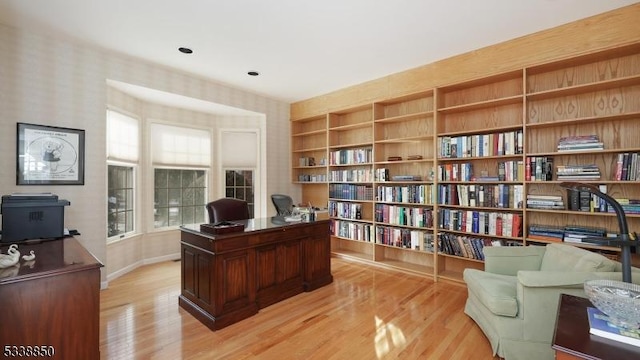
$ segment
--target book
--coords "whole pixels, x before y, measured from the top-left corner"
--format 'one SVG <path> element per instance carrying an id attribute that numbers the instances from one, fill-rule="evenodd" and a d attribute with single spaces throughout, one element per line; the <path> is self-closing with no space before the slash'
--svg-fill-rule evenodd
<path id="1" fill-rule="evenodd" d="M 640 347 L 640 329 L 632 329 L 613 324 L 608 316 L 596 308 L 592 307 L 588 307 L 587 310 L 590 329 L 591 334 L 632 345 Z"/>

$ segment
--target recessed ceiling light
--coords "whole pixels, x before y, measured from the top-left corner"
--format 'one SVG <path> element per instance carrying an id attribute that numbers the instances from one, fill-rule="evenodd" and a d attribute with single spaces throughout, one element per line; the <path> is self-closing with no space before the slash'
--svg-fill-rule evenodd
<path id="1" fill-rule="evenodd" d="M 189 48 L 184 47 L 180 47 L 178 50 L 182 53 L 186 54 L 190 54 L 194 52 Z"/>
<path id="2" fill-rule="evenodd" d="M 247 74 L 251 76 L 258 76 L 259 74 L 259 72 L 255 71 L 249 71 Z"/>

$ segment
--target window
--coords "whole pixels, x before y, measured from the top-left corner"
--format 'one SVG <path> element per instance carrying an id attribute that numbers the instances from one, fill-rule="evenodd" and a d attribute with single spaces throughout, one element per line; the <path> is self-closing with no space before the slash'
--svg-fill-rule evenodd
<path id="1" fill-rule="evenodd" d="M 248 201 L 250 218 L 254 218 L 254 172 L 251 170 L 225 170 L 225 196 Z"/>
<path id="2" fill-rule="evenodd" d="M 152 158 L 154 169 L 154 228 L 172 227 L 187 224 L 200 223 L 205 221 L 206 189 L 206 181 L 207 171 L 210 166 L 210 155 L 211 149 L 210 132 L 203 130 L 159 124 L 151 124 Z"/>
<path id="3" fill-rule="evenodd" d="M 135 232 L 135 171 L 137 167 L 139 154 L 139 124 L 137 119 L 112 110 L 107 110 L 107 181 L 107 216 L 108 238 L 123 238 L 126 234 Z"/>
<path id="4" fill-rule="evenodd" d="M 108 165 L 108 237 L 112 237 L 122 235 L 134 231 L 134 212 L 133 208 L 134 200 L 134 168 L 130 166 L 124 166 Z"/>
<path id="5" fill-rule="evenodd" d="M 242 149 L 242 151 L 221 152 L 221 165 L 225 175 L 224 188 L 225 197 L 231 197 L 247 201 L 249 205 L 250 218 L 256 217 L 256 200 L 256 196 L 260 195 L 259 191 L 260 187 L 256 183 L 256 177 L 259 175 L 258 168 L 259 131 L 257 129 L 249 130 L 228 129 L 221 131 L 221 149 Z"/>
<path id="6" fill-rule="evenodd" d="M 157 168 L 154 172 L 155 185 L 154 226 L 157 228 L 186 224 L 201 223 L 205 218 L 206 192 L 206 174 L 204 170 L 168 169 L 161 169 Z"/>

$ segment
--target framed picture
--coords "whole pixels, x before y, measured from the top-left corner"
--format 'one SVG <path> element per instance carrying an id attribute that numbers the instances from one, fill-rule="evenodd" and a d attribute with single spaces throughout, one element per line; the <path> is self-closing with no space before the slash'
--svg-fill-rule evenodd
<path id="1" fill-rule="evenodd" d="M 16 185 L 84 185 L 84 160 L 85 134 L 84 130 L 21 123 L 17 123 L 17 162 Z"/>

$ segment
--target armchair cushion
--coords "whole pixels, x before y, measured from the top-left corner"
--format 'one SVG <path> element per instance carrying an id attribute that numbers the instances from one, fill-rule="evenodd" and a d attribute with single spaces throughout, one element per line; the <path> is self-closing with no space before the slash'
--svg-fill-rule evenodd
<path id="1" fill-rule="evenodd" d="M 590 251 L 571 246 L 556 244 L 549 244 L 546 248 L 540 268 L 541 271 L 567 271 L 590 272 L 610 272 L 615 270 L 615 262 L 599 254 L 594 253 Z"/>
<path id="2" fill-rule="evenodd" d="M 489 273 L 474 269 L 466 269 L 464 272 L 464 279 L 470 292 L 474 293 L 485 306 L 494 314 L 502 316 L 515 317 L 518 312 L 518 306 L 516 298 L 517 278 L 513 276 L 504 275 Z"/>

